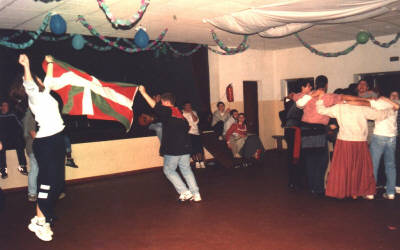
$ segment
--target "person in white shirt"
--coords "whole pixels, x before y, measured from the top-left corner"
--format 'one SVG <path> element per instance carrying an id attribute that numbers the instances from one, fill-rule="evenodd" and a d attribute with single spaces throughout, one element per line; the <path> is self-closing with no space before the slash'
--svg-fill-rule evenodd
<path id="1" fill-rule="evenodd" d="M 230 111 L 230 116 L 229 118 L 224 124 L 223 137 L 225 137 L 226 133 L 232 125 L 233 124 L 237 122 L 239 113 L 236 109 L 234 109 Z"/>
<path id="2" fill-rule="evenodd" d="M 43 83 L 38 77 L 32 76 L 30 69 L 30 64 L 28 56 L 22 53 L 19 58 L 19 63 L 24 67 L 24 79 L 23 86 L 28 97 L 29 107 L 34 115 L 39 128 L 33 143 L 33 150 L 39 167 L 39 171 L 37 183 L 38 187 L 38 193 L 36 209 L 36 216 L 32 218 L 28 227 L 30 231 L 34 232 L 38 238 L 44 241 L 51 241 L 53 234 L 50 224 L 53 220 L 54 216 L 54 205 L 63 189 L 65 182 L 65 146 L 63 130 L 64 130 L 64 124 L 58 108 L 58 103 L 50 94 L 53 78 L 53 63 L 54 59 L 50 56 L 46 56 L 45 59 L 48 63 L 46 76 Z"/>
<path id="3" fill-rule="evenodd" d="M 228 119 L 230 116 L 230 109 L 225 109 L 225 104 L 222 102 L 218 102 L 217 105 L 217 110 L 213 113 L 212 117 L 212 121 L 211 124 L 212 128 L 215 132 L 218 138 L 218 140 L 223 141 L 224 139 L 222 135 L 223 133 L 224 128 L 224 124 Z"/>
<path id="4" fill-rule="evenodd" d="M 330 170 L 327 179 L 325 195 L 341 199 L 347 197 L 356 198 L 360 196 L 369 199 L 373 199 L 376 191 L 376 184 L 373 172 L 373 167 L 367 141 L 368 131 L 367 120 L 383 120 L 390 114 L 390 110 L 376 110 L 369 107 L 353 105 L 347 103 L 337 104 L 330 107 L 325 107 L 321 95 L 316 103 L 316 107 L 319 114 L 328 116 L 336 119 L 339 125 L 339 129 Z M 365 105 L 370 105 L 367 101 Z"/>
<path id="5" fill-rule="evenodd" d="M 201 140 L 200 133 L 198 126 L 199 120 L 197 113 L 192 108 L 192 104 L 188 101 L 184 103 L 182 113 L 185 118 L 188 122 L 190 127 L 189 132 L 191 140 L 192 146 L 192 159 L 195 163 L 195 167 L 198 168 L 205 168 L 204 157 L 204 152 Z"/>
<path id="6" fill-rule="evenodd" d="M 396 111 L 390 114 L 385 120 L 375 121 L 375 125 L 370 143 L 370 150 L 373 163 L 375 180 L 378 181 L 378 172 L 382 155 L 384 160 L 386 179 L 386 193 L 383 194 L 383 197 L 391 200 L 395 198 L 396 174 L 396 168 L 395 155 L 396 147 L 397 127 L 397 110 L 399 109 L 399 105 L 395 102 L 385 97 L 381 97 L 377 100 L 370 100 L 371 107 L 378 110 L 395 109 Z"/>

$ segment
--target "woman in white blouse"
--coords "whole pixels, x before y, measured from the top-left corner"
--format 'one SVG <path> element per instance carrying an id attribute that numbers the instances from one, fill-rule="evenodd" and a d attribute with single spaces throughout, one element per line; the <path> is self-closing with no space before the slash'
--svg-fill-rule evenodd
<path id="1" fill-rule="evenodd" d="M 392 110 L 376 110 L 366 106 L 351 105 L 346 102 L 329 107 L 325 107 L 322 100 L 322 95 L 320 95 L 320 100 L 317 101 L 316 106 L 318 113 L 324 115 L 337 119 L 339 126 L 339 132 L 337 138 L 330 170 L 327 179 L 325 195 L 341 199 L 347 197 L 351 197 L 355 199 L 361 196 L 367 199 L 373 199 L 376 191 L 376 185 L 373 172 L 373 167 L 370 153 L 367 141 L 368 131 L 367 120 L 384 120 Z M 359 104 L 370 106 L 369 101 L 364 104 Z"/>
<path id="2" fill-rule="evenodd" d="M 50 56 L 45 57 L 47 64 L 47 74 L 43 83 L 38 77 L 31 75 L 29 58 L 23 53 L 19 58 L 19 63 L 24 67 L 24 80 L 23 85 L 28 96 L 29 106 L 35 117 L 36 122 L 38 123 L 39 129 L 33 142 L 33 150 L 38 163 L 39 168 L 38 181 L 38 196 L 36 210 L 36 216 L 32 218 L 28 227 L 39 238 L 44 241 L 51 241 L 53 234 L 50 225 L 54 217 L 54 206 L 64 186 L 65 180 L 65 171 L 64 167 L 65 161 L 65 147 L 63 131 L 64 127 L 63 121 L 60 114 L 57 102 L 50 94 L 53 77 L 53 63 L 54 59 Z"/>
<path id="3" fill-rule="evenodd" d="M 204 152 L 200 136 L 200 132 L 198 127 L 199 119 L 197 113 L 192 108 L 192 106 L 190 102 L 185 102 L 183 106 L 183 115 L 188 122 L 190 127 L 189 133 L 191 138 L 192 148 L 192 159 L 195 163 L 195 167 L 198 168 L 205 168 L 204 157 Z"/>

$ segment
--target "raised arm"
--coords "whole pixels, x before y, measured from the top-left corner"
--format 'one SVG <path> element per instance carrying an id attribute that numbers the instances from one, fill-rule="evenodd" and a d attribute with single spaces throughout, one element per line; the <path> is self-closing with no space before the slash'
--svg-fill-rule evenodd
<path id="1" fill-rule="evenodd" d="M 145 87 L 142 85 L 139 86 L 139 91 L 142 95 L 143 97 L 151 108 L 154 108 L 156 104 L 156 101 L 151 97 L 150 97 L 146 91 Z"/>
<path id="2" fill-rule="evenodd" d="M 46 54 L 45 59 L 48 64 L 47 63 L 47 68 L 46 77 L 48 77 L 52 78 L 53 76 L 53 65 L 54 59 L 51 55 L 47 55 Z"/>
<path id="3" fill-rule="evenodd" d="M 24 77 L 25 81 L 33 81 L 33 78 L 30 69 L 30 64 L 28 56 L 25 54 L 21 54 L 19 57 L 19 63 L 23 66 L 24 70 Z"/>
<path id="4" fill-rule="evenodd" d="M 368 102 L 368 99 L 355 96 L 347 95 L 342 95 L 342 100 L 345 101 L 361 102 Z"/>
<path id="5" fill-rule="evenodd" d="M 319 114 L 328 116 L 333 118 L 337 117 L 337 109 L 336 105 L 334 105 L 330 107 L 326 107 L 323 102 L 323 100 L 319 99 L 316 103 L 316 107 L 317 111 Z"/>
<path id="6" fill-rule="evenodd" d="M 400 106 L 399 105 L 399 104 L 395 102 L 390 99 L 383 96 L 382 96 L 378 99 L 381 99 L 386 102 L 392 105 L 393 107 L 393 109 L 398 110 Z"/>

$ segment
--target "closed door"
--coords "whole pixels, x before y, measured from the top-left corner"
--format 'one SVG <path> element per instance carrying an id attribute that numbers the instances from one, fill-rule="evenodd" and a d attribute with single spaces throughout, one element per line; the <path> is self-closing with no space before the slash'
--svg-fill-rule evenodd
<path id="1" fill-rule="evenodd" d="M 258 93 L 257 82 L 255 81 L 244 81 L 243 84 L 244 109 L 244 112 L 246 116 L 247 122 L 247 128 L 249 133 L 252 133 L 258 135 L 259 133 L 259 129 L 258 108 Z"/>

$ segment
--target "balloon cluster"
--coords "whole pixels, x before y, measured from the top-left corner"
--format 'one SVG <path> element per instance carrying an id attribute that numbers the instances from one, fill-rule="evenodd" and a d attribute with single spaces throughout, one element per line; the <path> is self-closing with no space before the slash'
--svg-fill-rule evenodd
<path id="1" fill-rule="evenodd" d="M 56 36 L 62 36 L 67 30 L 67 26 L 66 22 L 61 15 L 57 14 L 51 16 L 50 23 L 50 29 L 52 33 Z M 149 37 L 147 33 L 144 28 L 140 27 L 137 31 L 134 37 L 134 41 L 137 47 L 141 48 L 142 49 L 147 47 L 149 43 Z M 72 43 L 72 47 L 77 50 L 82 50 L 87 42 L 82 35 L 77 34 L 73 36 Z"/>

